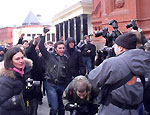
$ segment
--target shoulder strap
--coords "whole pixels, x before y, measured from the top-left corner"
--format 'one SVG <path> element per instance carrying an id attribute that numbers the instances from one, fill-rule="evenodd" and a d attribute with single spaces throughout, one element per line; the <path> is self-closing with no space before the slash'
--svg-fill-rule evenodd
<path id="1" fill-rule="evenodd" d="M 120 80 L 115 83 L 116 84 L 111 85 L 110 90 L 109 88 L 110 93 L 111 91 L 116 89 L 127 83 L 130 79 L 131 80 L 134 75 L 132 72 L 131 74 L 123 79 Z"/>
<path id="2" fill-rule="evenodd" d="M 131 70 L 131 74 L 128 76 L 116 82 L 115 84 L 111 85 L 110 90 L 110 92 L 113 90 L 118 88 L 125 84 L 130 80 L 131 80 L 134 75 L 134 74 Z M 120 57 L 123 62 L 129 67 L 127 68 L 130 68 L 128 64 L 126 62 L 122 57 Z"/>
<path id="3" fill-rule="evenodd" d="M 125 84 L 133 77 L 133 73 L 131 73 L 130 76 L 126 77 L 125 78 L 118 81 L 114 84 L 113 85 L 107 84 L 106 83 L 103 87 L 102 85 L 101 91 L 101 95 L 100 93 L 101 98 L 100 103 L 105 104 L 103 105 L 108 105 L 110 103 L 111 97 L 110 93 L 114 90 L 120 87 Z"/>
<path id="4" fill-rule="evenodd" d="M 131 80 L 134 75 L 133 71 L 132 73 L 131 71 L 130 75 L 118 81 L 114 84 L 110 85 L 111 84 L 105 84 L 105 85 L 101 87 L 101 99 L 100 103 L 105 104 L 103 105 L 108 105 L 110 102 L 111 97 L 110 92 L 111 92 L 116 89 L 127 83 L 130 79 Z M 123 59 L 124 63 L 125 63 L 125 62 Z"/>

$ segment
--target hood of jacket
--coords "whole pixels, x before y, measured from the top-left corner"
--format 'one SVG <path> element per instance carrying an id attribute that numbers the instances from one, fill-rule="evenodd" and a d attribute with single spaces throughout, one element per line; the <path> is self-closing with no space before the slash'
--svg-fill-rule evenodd
<path id="1" fill-rule="evenodd" d="M 65 44 L 67 50 L 71 50 L 75 48 L 75 46 L 74 44 L 74 48 L 70 48 L 69 45 L 70 42 L 73 42 L 75 44 L 75 42 L 74 38 L 70 37 L 71 38 L 68 38 Z"/>

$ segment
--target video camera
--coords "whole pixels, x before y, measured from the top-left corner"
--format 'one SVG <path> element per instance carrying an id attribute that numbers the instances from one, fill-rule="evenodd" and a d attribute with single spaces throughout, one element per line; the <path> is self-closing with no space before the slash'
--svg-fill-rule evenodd
<path id="1" fill-rule="evenodd" d="M 115 20 L 110 20 L 108 23 L 108 24 L 113 26 L 114 29 L 118 29 L 118 22 Z"/>
<path id="2" fill-rule="evenodd" d="M 106 41 L 105 45 L 110 47 L 113 46 L 113 38 L 109 32 L 108 33 L 108 29 L 109 28 L 105 27 L 101 30 L 103 31 L 96 31 L 95 33 L 95 37 L 103 36 L 106 40 Z"/>
<path id="3" fill-rule="evenodd" d="M 121 35 L 121 33 L 118 29 L 118 22 L 115 20 L 111 20 L 107 23 L 110 25 L 112 25 L 114 30 L 113 29 L 112 33 L 110 33 L 108 32 L 108 28 L 106 27 L 103 28 L 102 31 L 96 31 L 95 33 L 95 37 L 103 36 L 106 40 L 106 44 L 105 45 L 109 47 L 112 47 L 113 45 L 113 40 L 114 42 L 116 38 L 120 35 Z"/>
<path id="4" fill-rule="evenodd" d="M 114 57 L 116 55 L 114 49 L 114 47 L 106 47 L 102 49 L 104 51 L 102 52 L 107 52 L 107 54 L 106 58 Z"/>
<path id="5" fill-rule="evenodd" d="M 135 30 L 138 30 L 138 27 L 136 23 L 136 19 L 135 21 L 134 19 L 130 21 L 132 22 L 128 24 L 126 24 L 126 27 L 127 29 L 131 27 Z"/>
<path id="6" fill-rule="evenodd" d="M 107 23 L 110 25 L 112 25 L 113 29 L 114 29 L 111 34 L 110 36 L 113 38 L 114 41 L 120 34 L 121 36 L 121 33 L 118 29 L 118 22 L 117 21 L 112 19 L 113 20 L 111 20 Z"/>
<path id="7" fill-rule="evenodd" d="M 102 37 L 107 37 L 108 32 L 108 28 L 106 27 L 105 27 L 101 30 L 103 31 L 96 31 L 95 33 L 95 37 L 104 36 Z"/>
<path id="8" fill-rule="evenodd" d="M 26 89 L 30 89 L 33 85 L 36 86 L 40 86 L 40 81 L 34 81 L 33 79 L 29 78 L 26 80 L 27 86 L 26 84 Z"/>

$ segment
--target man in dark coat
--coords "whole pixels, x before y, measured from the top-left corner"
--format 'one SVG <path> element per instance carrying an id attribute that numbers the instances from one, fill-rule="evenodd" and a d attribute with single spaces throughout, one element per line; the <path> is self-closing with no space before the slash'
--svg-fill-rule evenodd
<path id="1" fill-rule="evenodd" d="M 140 49 L 135 49 L 137 44 L 137 39 L 136 35 L 129 32 L 122 35 L 116 38 L 115 43 L 114 50 L 115 48 L 116 57 L 112 57 L 103 61 L 100 65 L 90 72 L 88 76 L 90 82 L 93 86 L 101 88 L 100 94 L 101 94 L 99 98 L 101 103 L 101 106 L 100 106 L 98 115 L 128 115 L 138 115 L 138 107 L 141 103 L 143 99 L 143 93 L 144 89 L 140 77 L 141 76 L 147 79 L 148 78 L 149 80 L 150 70 L 150 55 L 146 52 Z M 116 87 L 115 84 L 119 84 Z"/>
<path id="2" fill-rule="evenodd" d="M 87 70 L 87 73 L 89 73 L 92 69 L 91 54 L 92 50 L 89 36 L 87 35 L 85 35 L 84 38 L 84 40 L 82 40 L 78 43 L 77 47 L 80 49 L 82 58 L 82 61 Z"/>
<path id="3" fill-rule="evenodd" d="M 70 60 L 70 65 L 71 69 L 72 77 L 75 77 L 79 75 L 85 75 L 85 66 L 84 66 L 82 61 L 81 54 L 76 48 L 75 46 L 75 42 L 74 38 L 70 37 L 71 38 L 68 38 L 65 44 L 66 48 L 65 46 L 65 53 Z"/>
<path id="4" fill-rule="evenodd" d="M 91 47 L 91 57 L 92 69 L 96 68 L 95 67 L 95 61 L 96 51 L 96 47 L 93 40 L 90 41 Z"/>

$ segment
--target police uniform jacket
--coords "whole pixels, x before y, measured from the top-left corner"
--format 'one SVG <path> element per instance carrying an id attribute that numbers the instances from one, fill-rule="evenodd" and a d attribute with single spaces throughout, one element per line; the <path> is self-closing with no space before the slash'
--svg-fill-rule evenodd
<path id="1" fill-rule="evenodd" d="M 148 78 L 150 74 L 150 57 L 148 53 L 142 50 L 138 49 L 132 49 L 134 50 L 129 50 L 116 57 L 114 57 L 107 59 L 101 64 L 89 73 L 88 77 L 90 82 L 93 86 L 101 88 L 103 86 L 107 84 L 112 85 L 116 83 L 118 81 L 133 74 L 134 74 L 131 80 L 127 82 L 127 83 L 116 89 L 111 92 L 111 99 L 114 100 L 120 103 L 122 103 L 122 105 L 138 105 L 142 102 L 143 96 L 143 85 L 140 80 L 138 76 L 143 76 L 144 78 Z M 137 107 L 136 109 L 127 109 L 118 107 L 111 103 L 111 100 L 108 106 L 103 105 L 99 112 L 100 115 L 121 115 L 119 114 L 126 115 L 138 115 Z"/>

